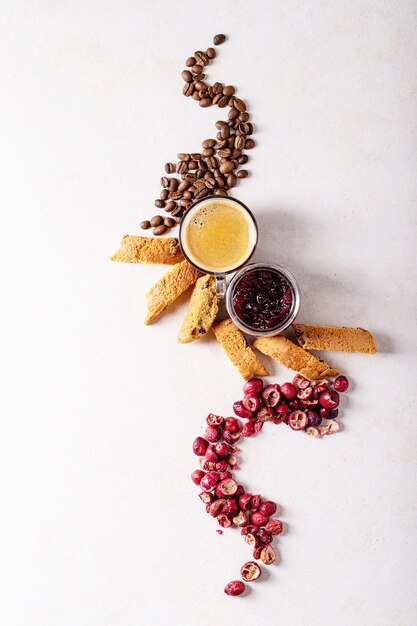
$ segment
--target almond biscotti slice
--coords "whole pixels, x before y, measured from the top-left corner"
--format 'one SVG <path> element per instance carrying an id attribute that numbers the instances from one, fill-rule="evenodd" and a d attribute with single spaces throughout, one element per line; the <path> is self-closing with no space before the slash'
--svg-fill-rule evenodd
<path id="1" fill-rule="evenodd" d="M 178 239 L 169 237 L 163 238 L 151 238 L 125 235 L 122 240 L 120 249 L 111 257 L 111 261 L 117 261 L 135 263 L 175 264 L 183 260 L 183 256 L 180 249 Z"/>
<path id="2" fill-rule="evenodd" d="M 168 307 L 183 293 L 197 281 L 201 273 L 193 267 L 186 261 L 179 262 L 163 276 L 150 290 L 146 295 L 148 309 L 145 318 L 145 324 L 149 324 Z"/>
<path id="3" fill-rule="evenodd" d="M 265 354 L 270 356 L 287 367 L 298 372 L 307 379 L 312 380 L 320 379 L 326 376 L 337 376 L 339 372 L 317 357 L 309 353 L 286 338 L 282 334 L 274 337 L 263 337 L 257 338 L 252 345 Z"/>
<path id="4" fill-rule="evenodd" d="M 203 337 L 208 331 L 212 325 L 218 312 L 218 300 L 216 294 L 216 284 L 214 276 L 206 275 L 198 279 L 193 290 L 191 297 L 188 311 L 180 330 L 178 338 L 180 343 L 186 343 L 194 341 Z"/>
<path id="5" fill-rule="evenodd" d="M 314 350 L 322 350 L 367 353 L 370 354 L 376 353 L 376 346 L 372 334 L 367 330 L 360 328 L 336 327 L 299 324 L 292 324 L 297 340 L 303 348 Z"/>
<path id="6" fill-rule="evenodd" d="M 247 380 L 254 377 L 261 376 L 268 376 L 268 372 L 261 362 L 256 356 L 252 350 L 248 345 L 243 334 L 233 323 L 230 319 L 227 319 L 213 324 L 212 329 L 217 339 L 229 358 L 239 371 L 243 378 Z"/>

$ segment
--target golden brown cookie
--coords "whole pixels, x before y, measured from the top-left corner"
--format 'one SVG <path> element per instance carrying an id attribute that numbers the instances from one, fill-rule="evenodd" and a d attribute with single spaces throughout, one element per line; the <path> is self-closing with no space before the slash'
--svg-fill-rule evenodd
<path id="1" fill-rule="evenodd" d="M 111 261 L 117 261 L 135 263 L 175 264 L 183 260 L 183 256 L 180 249 L 178 239 L 169 237 L 165 238 L 151 238 L 125 235 L 122 240 L 120 249 L 111 257 Z"/>
<path id="2" fill-rule="evenodd" d="M 239 371 L 242 376 L 247 380 L 254 377 L 261 376 L 267 376 L 268 372 L 261 362 L 256 356 L 252 350 L 248 345 L 243 334 L 233 323 L 230 319 L 227 319 L 213 324 L 212 329 L 217 339 L 229 358 Z"/>
<path id="3" fill-rule="evenodd" d="M 367 330 L 360 328 L 336 327 L 299 324 L 292 324 L 296 334 L 297 340 L 303 348 L 314 350 L 322 350 L 352 352 L 366 353 L 371 354 L 376 353 L 376 346 L 372 334 Z"/>
<path id="4" fill-rule="evenodd" d="M 183 293 L 197 281 L 201 273 L 190 265 L 186 260 L 178 263 L 163 276 L 150 290 L 146 295 L 148 308 L 145 319 L 145 324 L 149 324 L 168 307 Z"/>
<path id="5" fill-rule="evenodd" d="M 253 344 L 254 347 L 278 361 L 288 368 L 296 371 L 309 380 L 314 380 L 322 378 L 326 376 L 337 376 L 339 372 L 317 357 L 309 353 L 286 338 L 282 334 L 274 337 L 261 337 L 256 339 Z"/>
<path id="6" fill-rule="evenodd" d="M 178 339 L 180 343 L 186 343 L 194 341 L 201 338 L 208 332 L 216 317 L 218 310 L 218 300 L 216 294 L 216 284 L 214 276 L 206 275 L 198 279 L 192 293 L 187 314 L 184 320 L 179 333 Z"/>

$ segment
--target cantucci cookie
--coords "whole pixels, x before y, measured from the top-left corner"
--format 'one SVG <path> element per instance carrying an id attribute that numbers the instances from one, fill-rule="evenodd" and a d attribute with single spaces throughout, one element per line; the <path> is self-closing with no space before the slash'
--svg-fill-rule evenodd
<path id="1" fill-rule="evenodd" d="M 213 324 L 212 329 L 217 339 L 229 358 L 239 371 L 243 378 L 248 379 L 259 376 L 267 376 L 268 372 L 264 366 L 254 353 L 247 343 L 244 336 L 241 332 L 233 323 L 230 318 Z"/>
<path id="2" fill-rule="evenodd" d="M 120 249 L 111 258 L 112 261 L 117 261 L 135 263 L 176 264 L 184 259 L 180 249 L 178 239 L 169 237 L 165 238 L 151 238 L 125 235 L 122 240 Z"/>
<path id="3" fill-rule="evenodd" d="M 201 338 L 208 332 L 216 317 L 218 310 L 218 300 L 216 294 L 216 284 L 214 276 L 206 275 L 198 279 L 192 293 L 188 311 L 181 328 L 178 338 L 180 343 L 186 343 L 194 341 Z"/>
<path id="4" fill-rule="evenodd" d="M 371 333 L 363 328 L 357 328 L 321 326 L 298 324 L 292 324 L 296 334 L 297 340 L 303 348 L 315 350 L 322 350 L 352 352 L 367 353 L 372 354 L 376 352 L 375 342 Z"/>
<path id="5" fill-rule="evenodd" d="M 150 290 L 146 295 L 148 309 L 145 318 L 145 324 L 149 324 L 168 307 L 183 293 L 197 281 L 201 273 L 193 267 L 186 261 L 179 262 L 161 278 Z"/>
<path id="6" fill-rule="evenodd" d="M 334 369 L 322 360 L 306 351 L 292 342 L 282 335 L 272 337 L 261 337 L 256 339 L 252 345 L 260 351 L 278 361 L 288 368 L 296 371 L 309 380 L 315 380 L 328 376 L 333 377 L 339 374 L 338 370 Z"/>

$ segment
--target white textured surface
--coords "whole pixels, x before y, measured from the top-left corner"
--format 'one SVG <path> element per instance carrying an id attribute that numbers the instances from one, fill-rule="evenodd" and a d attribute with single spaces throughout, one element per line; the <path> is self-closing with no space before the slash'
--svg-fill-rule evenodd
<path id="1" fill-rule="evenodd" d="M 64 0 L 3 0 L 0 4 L 1 129 L 0 162 L 2 320 L 1 324 L 0 541 L 0 622 L 6 626 L 208 626 L 212 624 L 318 626 L 413 626 L 416 622 L 416 446 L 416 295 L 416 4 L 411 1 L 180 2 Z M 204 110 L 181 95 L 181 64 L 194 49 L 208 46 L 216 31 L 230 34 L 209 76 L 235 84 L 253 112 L 257 144 L 250 164 L 253 174 L 235 193 L 256 212 L 262 232 L 257 259 L 278 260 L 297 275 L 304 295 L 300 321 L 366 326 L 374 331 L 380 353 L 376 356 L 334 354 L 331 358 L 354 382 L 343 413 L 344 432 L 319 442 L 284 428 L 266 427 L 260 436 L 243 444 L 241 480 L 250 489 L 280 502 L 290 531 L 278 541 L 282 560 L 244 599 L 227 598 L 221 590 L 251 553 L 236 532 L 215 533 L 215 522 L 206 515 L 188 476 L 195 464 L 190 445 L 208 411 L 227 413 L 242 384 L 213 339 L 189 346 L 178 346 L 175 338 L 185 308 L 184 302 L 150 328 L 143 327 L 144 292 L 165 269 L 111 264 L 108 260 L 123 233 L 138 233 L 138 222 L 152 213 L 163 165 L 179 151 L 198 149 L 201 140 L 212 135 L 219 110 Z M 281 382 L 290 375 L 279 366 L 271 368 Z"/>

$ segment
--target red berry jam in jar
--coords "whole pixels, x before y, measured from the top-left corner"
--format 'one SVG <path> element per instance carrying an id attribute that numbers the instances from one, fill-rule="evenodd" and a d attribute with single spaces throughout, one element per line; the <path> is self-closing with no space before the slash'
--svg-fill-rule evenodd
<path id="1" fill-rule="evenodd" d="M 231 281 L 227 295 L 227 308 L 232 319 L 239 328 L 249 334 L 265 336 L 277 334 L 289 326 L 295 318 L 299 308 L 299 291 L 296 281 L 288 271 L 281 267 L 263 264 L 254 264 L 246 267 L 236 274 Z"/>

